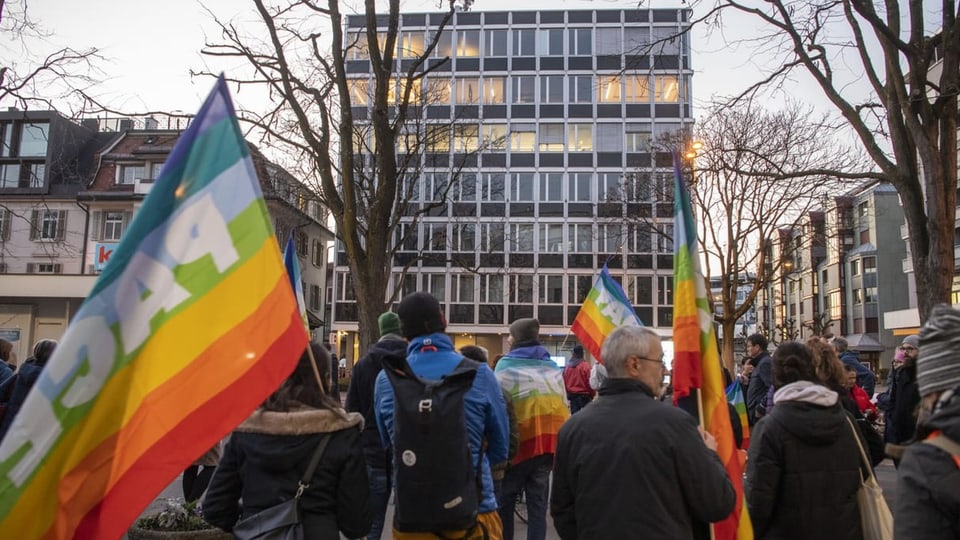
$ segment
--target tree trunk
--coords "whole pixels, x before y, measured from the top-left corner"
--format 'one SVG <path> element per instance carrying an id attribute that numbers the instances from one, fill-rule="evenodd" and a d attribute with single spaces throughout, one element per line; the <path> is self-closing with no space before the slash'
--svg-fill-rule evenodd
<path id="1" fill-rule="evenodd" d="M 735 364 L 735 331 L 736 321 L 724 319 L 720 325 L 723 341 L 721 353 L 722 362 L 723 366 L 727 368 L 732 376 L 735 372 L 734 366 Z"/>

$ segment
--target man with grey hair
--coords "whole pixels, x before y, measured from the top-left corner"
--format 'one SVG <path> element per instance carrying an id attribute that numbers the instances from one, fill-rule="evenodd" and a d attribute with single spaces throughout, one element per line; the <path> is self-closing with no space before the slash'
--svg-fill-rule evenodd
<path id="1" fill-rule="evenodd" d="M 561 429 L 555 459 L 551 511 L 556 529 L 562 539 L 601 538 L 689 539 L 694 537 L 694 522 L 717 522 L 727 517 L 736 505 L 734 488 L 716 452 L 716 440 L 700 429 L 690 415 L 657 399 L 665 371 L 659 334 L 646 327 L 619 327 L 604 340 L 601 352 L 609 377 L 595 401 L 565 423 Z"/>

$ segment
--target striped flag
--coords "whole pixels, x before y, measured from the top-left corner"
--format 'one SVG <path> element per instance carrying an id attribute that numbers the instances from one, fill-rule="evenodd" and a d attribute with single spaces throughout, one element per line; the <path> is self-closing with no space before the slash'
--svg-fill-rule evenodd
<path id="1" fill-rule="evenodd" d="M 717 439 L 717 452 L 726 469 L 735 489 L 737 498 L 734 510 L 728 518 L 713 525 L 715 538 L 719 540 L 753 539 L 753 532 L 743 495 L 742 469 L 733 435 L 716 337 L 704 279 L 700 267 L 694 218 L 688 194 L 679 167 L 679 158 L 674 155 L 675 186 L 674 267 L 674 321 L 673 325 L 674 357 L 673 368 L 674 402 L 690 393 L 691 389 L 699 388 L 702 405 L 700 423 Z"/>
<path id="2" fill-rule="evenodd" d="M 735 382 L 726 388 L 726 395 L 728 403 L 733 405 L 739 419 L 742 430 L 742 440 L 741 449 L 748 449 L 750 437 L 749 432 L 749 425 L 746 404 L 743 389 L 740 381 L 738 378 Z"/>
<path id="3" fill-rule="evenodd" d="M 605 263 L 572 324 L 571 330 L 596 359 L 600 361 L 600 352 L 603 341 L 613 330 L 621 326 L 644 326 L 636 314 L 621 286 L 610 274 Z"/>
<path id="4" fill-rule="evenodd" d="M 301 276 L 299 261 L 294 240 L 293 234 L 291 231 L 283 253 L 283 260 L 289 280 L 297 302 L 299 312 L 303 321 L 304 326 L 309 334 L 309 325 Z"/>
<path id="5" fill-rule="evenodd" d="M 108 265 L 72 321 L 0 447 L 0 531 L 13 539 L 119 538 L 140 513 L 176 476 L 238 424 L 288 377 L 308 342 L 284 269 L 248 148 L 242 136 L 225 82 L 222 77 L 171 153 L 157 181 Z"/>

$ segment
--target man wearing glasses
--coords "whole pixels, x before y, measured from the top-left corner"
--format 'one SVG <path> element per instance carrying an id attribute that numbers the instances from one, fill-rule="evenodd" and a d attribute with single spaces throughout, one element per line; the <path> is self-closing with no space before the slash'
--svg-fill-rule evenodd
<path id="1" fill-rule="evenodd" d="M 901 368 L 894 378 L 892 388 L 889 389 L 889 402 L 885 417 L 886 422 L 893 424 L 886 431 L 888 438 L 887 442 L 895 444 L 904 444 L 913 439 L 916 427 L 916 412 L 920 399 L 917 378 L 917 369 L 916 365 L 919 351 L 919 335 L 910 335 L 903 339 L 900 349 L 903 354 L 903 362 Z"/>
<path id="2" fill-rule="evenodd" d="M 660 338 L 653 330 L 643 327 L 621 327 L 612 332 L 603 343 L 601 353 L 609 377 L 595 401 L 565 423 L 560 431 L 555 459 L 551 511 L 556 529 L 562 539 L 622 538 L 681 539 L 694 537 L 694 522 L 713 522 L 726 518 L 734 508 L 735 498 L 734 489 L 716 452 L 716 439 L 699 429 L 694 418 L 685 412 L 658 400 L 665 371 Z"/>

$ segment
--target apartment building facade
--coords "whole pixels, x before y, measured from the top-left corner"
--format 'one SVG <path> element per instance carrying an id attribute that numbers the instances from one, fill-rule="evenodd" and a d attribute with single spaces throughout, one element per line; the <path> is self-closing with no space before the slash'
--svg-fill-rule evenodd
<path id="1" fill-rule="evenodd" d="M 686 35 L 691 12 L 686 9 L 459 12 L 442 35 L 424 85 L 433 97 L 415 122 L 434 136 L 409 203 L 437 209 L 401 224 L 398 238 L 404 239 L 392 275 L 398 298 L 414 290 L 428 291 L 441 300 L 455 344 L 480 344 L 496 354 L 505 350 L 508 323 L 520 317 L 536 317 L 541 321 L 543 341 L 552 354 L 561 358 L 577 342 L 568 329 L 604 263 L 621 283 L 644 323 L 669 338 L 672 321 L 672 170 L 670 150 L 661 140 L 680 137 L 692 127 L 690 47 Z M 338 351 L 355 360 L 361 346 L 356 341 L 357 309 L 343 252 L 337 257 L 332 315 Z M 401 15 L 396 69 L 402 69 L 425 48 L 443 14 L 421 13 Z M 347 67 L 355 118 L 367 118 L 372 73 L 362 47 L 348 48 Z M 348 41 L 363 42 L 365 18 L 349 16 L 345 31 Z M 441 198 L 449 181 L 455 185 Z"/>
<path id="2" fill-rule="evenodd" d="M 41 167 L 40 144 L 13 146 L 12 155 L 0 158 L 0 171 L 20 163 L 20 175 L 15 187 L 12 179 L 0 185 L 0 211 L 3 215 L 0 292 L 0 336 L 14 342 L 19 360 L 27 357 L 32 343 L 41 338 L 59 338 L 93 286 L 146 197 L 181 132 L 156 129 L 153 123 L 124 122 L 121 131 L 101 131 L 97 121 L 85 121 L 81 126 L 55 113 L 29 113 L 28 130 L 49 134 L 45 172 Z M 335 235 L 323 225 L 326 216 L 295 179 L 252 148 L 252 156 L 279 240 L 285 243 L 288 233 L 293 230 L 301 265 L 308 315 L 319 340 L 326 336 L 323 317 L 327 284 L 326 257 Z M 43 171 L 44 184 L 32 171 Z M 82 144 L 63 144 L 64 139 L 70 142 L 82 139 Z"/>

